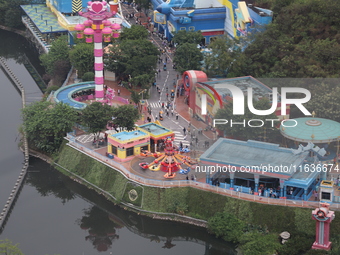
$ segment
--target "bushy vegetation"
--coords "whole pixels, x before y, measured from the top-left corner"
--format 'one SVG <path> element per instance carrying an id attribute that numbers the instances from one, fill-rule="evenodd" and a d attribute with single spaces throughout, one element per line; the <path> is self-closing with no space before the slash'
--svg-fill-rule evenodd
<path id="1" fill-rule="evenodd" d="M 68 37 L 62 36 L 53 42 L 51 47 L 48 53 L 41 55 L 40 58 L 42 65 L 45 69 L 47 74 L 51 77 L 53 77 L 53 85 L 61 86 L 67 75 L 71 67 L 69 55 L 69 48 L 67 38 Z"/>
<path id="2" fill-rule="evenodd" d="M 93 74 L 94 66 L 94 49 L 93 44 L 83 43 L 79 43 L 73 47 L 69 52 L 69 55 L 70 61 L 72 65 L 78 72 L 78 76 L 83 78 L 83 81 L 85 81 L 83 76 L 88 72 L 92 72 Z M 91 82 L 94 79 L 92 78 Z"/>
<path id="3" fill-rule="evenodd" d="M 240 241 L 240 237 L 242 236 L 245 225 L 245 223 L 237 218 L 235 215 L 227 212 L 219 212 L 209 219 L 208 224 L 208 230 L 212 232 L 217 236 L 215 237 L 220 237 L 224 239 L 225 241 L 232 242 L 236 243 Z"/>
<path id="4" fill-rule="evenodd" d="M 269 7 L 274 9 L 275 17 L 273 23 L 269 25 L 263 33 L 257 34 L 252 42 L 247 48 L 244 53 L 246 58 L 249 74 L 255 77 L 293 77 L 297 78 L 308 77 L 339 77 L 338 71 L 340 67 L 339 59 L 340 55 L 340 20 L 339 16 L 340 6 L 337 1 L 327 0 L 322 1 L 314 0 L 300 0 L 296 1 L 288 0 L 284 1 L 280 0 L 263 1 L 260 2 L 270 2 Z"/>
<path id="5" fill-rule="evenodd" d="M 133 25 L 131 28 L 124 28 L 119 39 L 120 43 L 115 43 L 108 49 L 110 49 L 109 53 L 105 55 L 106 68 L 110 71 L 114 72 L 124 81 L 130 82 L 133 87 L 149 88 L 153 82 L 159 54 L 159 51 L 155 45 L 147 39 L 148 31 L 142 26 Z"/>
<path id="6" fill-rule="evenodd" d="M 280 255 L 321 254 L 339 254 L 340 246 L 338 231 L 340 224 L 340 218 L 335 218 L 331 225 L 331 240 L 333 244 L 332 251 L 320 253 L 310 250 L 315 238 L 315 223 L 311 218 L 311 209 L 297 208 L 261 204 L 228 197 L 192 188 L 158 188 L 146 186 L 132 185 L 123 175 L 107 166 L 65 145 L 56 159 L 58 164 L 81 176 L 90 182 L 110 193 L 120 201 L 132 203 L 128 198 L 127 194 L 132 188 L 137 189 L 139 195 L 144 194 L 137 199 L 143 199 L 142 209 L 155 212 L 164 212 L 181 214 L 203 219 L 209 221 L 209 231 L 219 237 L 225 240 L 237 243 L 245 255 L 266 254 L 272 254 L 276 252 Z M 280 245 L 279 232 L 287 231 L 292 235 L 284 245 Z M 135 205 L 139 206 L 139 202 Z"/>
<path id="7" fill-rule="evenodd" d="M 83 82 L 90 81 L 94 81 L 94 76 L 95 76 L 93 72 L 87 72 L 82 76 L 82 80 Z"/>
<path id="8" fill-rule="evenodd" d="M 51 102 L 41 101 L 32 104 L 22 109 L 23 122 L 22 126 L 27 135 L 30 146 L 49 154 L 57 151 L 62 143 L 63 139 L 67 132 L 70 132 L 77 118 L 77 114 L 75 110 L 67 104 L 60 103 L 53 106 Z"/>

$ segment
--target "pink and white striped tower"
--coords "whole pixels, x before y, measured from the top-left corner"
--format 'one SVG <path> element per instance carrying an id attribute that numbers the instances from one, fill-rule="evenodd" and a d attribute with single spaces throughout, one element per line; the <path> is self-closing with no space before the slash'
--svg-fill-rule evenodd
<path id="1" fill-rule="evenodd" d="M 88 19 L 82 24 L 77 24 L 74 29 L 78 31 L 77 38 L 82 39 L 84 33 L 86 43 L 92 43 L 94 40 L 94 55 L 95 59 L 94 63 L 95 77 L 95 94 L 96 100 L 104 100 L 104 78 L 103 51 L 103 38 L 105 42 L 110 42 L 111 37 L 117 38 L 117 31 L 112 31 L 111 26 L 114 30 L 120 30 L 120 25 L 118 29 L 117 28 L 116 24 L 111 24 L 111 22 L 107 19 L 113 16 L 116 12 L 111 12 L 109 5 L 105 2 L 93 1 L 95 2 L 88 2 L 87 12 L 79 12 L 79 15 L 84 17 Z"/>

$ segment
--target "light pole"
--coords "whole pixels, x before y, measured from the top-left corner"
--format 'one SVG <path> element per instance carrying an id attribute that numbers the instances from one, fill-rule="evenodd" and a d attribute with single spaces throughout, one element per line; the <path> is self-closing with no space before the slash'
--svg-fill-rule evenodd
<path id="1" fill-rule="evenodd" d="M 85 34 L 85 42 L 90 43 L 94 42 L 94 54 L 95 60 L 94 64 L 95 76 L 95 94 L 96 100 L 100 100 L 104 99 L 104 76 L 103 69 L 104 71 L 103 58 L 103 47 L 102 43 L 104 38 L 104 42 L 110 42 L 112 38 L 118 38 L 119 36 L 120 25 L 116 23 L 113 24 L 107 19 L 113 16 L 117 12 L 111 11 L 106 1 L 101 2 L 97 1 L 92 2 L 88 2 L 87 12 L 79 12 L 80 16 L 87 18 L 88 19 L 82 23 L 84 24 L 78 24 L 74 27 L 77 32 L 77 38 L 81 40 Z"/>

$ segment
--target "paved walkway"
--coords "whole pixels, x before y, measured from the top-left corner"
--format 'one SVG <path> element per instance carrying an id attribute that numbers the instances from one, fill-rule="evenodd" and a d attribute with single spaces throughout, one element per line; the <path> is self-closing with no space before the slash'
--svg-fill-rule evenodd
<path id="1" fill-rule="evenodd" d="M 174 143 L 178 146 L 181 142 L 184 146 L 188 146 L 191 150 L 191 158 L 197 158 L 207 149 L 204 145 L 205 141 L 213 142 L 214 134 L 210 131 L 205 131 L 201 134 L 198 134 L 198 129 L 204 130 L 207 125 L 201 121 L 190 118 L 188 106 L 185 102 L 185 96 L 179 96 L 174 99 L 175 109 L 174 114 L 169 113 L 168 117 L 164 112 L 164 119 L 161 124 L 171 129 L 175 134 L 175 139 Z M 155 78 L 157 85 L 150 88 L 150 96 L 147 102 L 147 106 L 150 106 L 152 110 L 151 115 L 143 108 L 142 110 L 143 118 L 139 119 L 136 124 L 139 125 L 146 123 L 146 118 L 150 117 L 154 120 L 158 117 L 159 111 L 163 110 L 159 102 L 167 102 L 166 94 L 167 88 L 169 93 L 173 89 L 175 90 L 174 82 L 181 84 L 181 77 L 179 73 L 172 68 L 173 58 L 173 54 L 169 49 L 164 47 L 162 38 L 155 34 L 151 33 L 149 39 L 161 50 L 167 50 L 161 55 L 162 61 L 158 64 L 158 68 L 162 70 Z M 163 177 L 164 173 L 160 171 L 156 172 L 141 169 L 138 164 L 141 162 L 151 162 L 154 158 L 147 158 L 137 157 L 131 161 L 122 164 L 126 169 L 130 169 L 131 173 L 136 174 L 142 177 L 150 179 L 167 180 Z M 76 141 L 93 150 L 101 155 L 106 156 L 107 149 L 105 145 L 97 148 L 92 144 L 93 139 L 93 135 L 89 134 L 85 134 L 81 130 L 77 130 L 77 136 Z M 119 96 L 131 100 L 131 93 L 127 88 L 119 86 L 117 81 L 110 81 L 106 80 L 104 84 L 115 90 L 117 97 L 119 92 Z M 137 12 L 130 6 L 123 5 L 123 15 Z M 205 183 L 205 174 L 192 172 L 189 176 L 195 174 L 198 181 Z M 76 76 L 74 71 L 69 80 L 69 84 L 76 82 Z M 174 180 L 183 180 L 187 177 L 178 173 Z M 163 71 L 163 62 L 167 57 L 167 70 Z M 183 128 L 190 129 L 191 133 L 183 133 Z M 148 18 L 142 18 L 138 15 L 135 15 L 135 21 L 137 16 L 144 22 Z M 156 87 L 161 88 L 161 93 L 158 93 Z M 128 21 L 133 24 L 133 18 Z M 177 112 L 179 116 L 177 120 L 176 116 Z"/>

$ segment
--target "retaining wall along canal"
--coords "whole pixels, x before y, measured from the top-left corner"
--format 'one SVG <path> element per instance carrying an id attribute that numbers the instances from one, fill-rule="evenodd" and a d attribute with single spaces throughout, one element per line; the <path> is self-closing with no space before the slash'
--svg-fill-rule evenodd
<path id="1" fill-rule="evenodd" d="M 16 201 L 21 190 L 27 173 L 27 169 L 29 164 L 29 154 L 27 138 L 25 131 L 22 138 L 24 151 L 24 165 L 16 182 L 11 192 L 10 193 L 5 205 L 3 209 L 0 214 L 0 233 L 2 232 L 12 210 Z M 11 70 L 7 65 L 6 60 L 2 57 L 0 57 L 0 66 L 4 71 L 5 73 L 10 79 L 16 88 L 17 88 L 21 95 L 22 101 L 22 107 L 24 108 L 26 104 L 25 96 L 25 92 L 24 88 L 21 83 Z"/>

